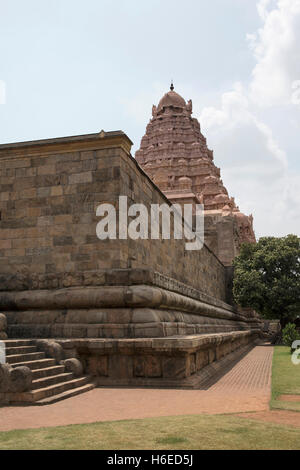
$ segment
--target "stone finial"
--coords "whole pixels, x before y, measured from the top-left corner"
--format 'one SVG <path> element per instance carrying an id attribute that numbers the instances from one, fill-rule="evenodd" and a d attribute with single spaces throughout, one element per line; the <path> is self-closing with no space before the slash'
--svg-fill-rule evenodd
<path id="1" fill-rule="evenodd" d="M 171 82 L 170 90 L 173 91 L 174 89 L 173 79 Z"/>
<path id="2" fill-rule="evenodd" d="M 186 108 L 189 113 L 192 113 L 192 100 L 190 99 L 187 104 Z"/>

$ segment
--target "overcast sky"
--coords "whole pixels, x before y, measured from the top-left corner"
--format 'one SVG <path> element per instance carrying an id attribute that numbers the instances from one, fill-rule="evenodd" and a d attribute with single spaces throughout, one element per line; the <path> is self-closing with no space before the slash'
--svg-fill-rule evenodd
<path id="1" fill-rule="evenodd" d="M 214 153 L 216 165 L 220 167 L 224 184 L 243 212 L 254 215 L 254 226 L 257 236 L 273 235 L 280 236 L 300 231 L 300 0 L 64 0 L 0 0 L 0 142 L 4 143 L 122 129 L 134 142 L 133 153 L 137 148 L 151 115 L 151 109 L 168 89 L 173 77 L 176 91 L 186 99 L 192 99 L 194 114 L 200 121 L 202 131 Z"/>

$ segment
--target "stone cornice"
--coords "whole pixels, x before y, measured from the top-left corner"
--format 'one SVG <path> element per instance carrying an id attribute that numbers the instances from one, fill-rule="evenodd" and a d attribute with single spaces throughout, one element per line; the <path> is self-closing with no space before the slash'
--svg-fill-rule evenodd
<path id="1" fill-rule="evenodd" d="M 79 151 L 98 150 L 106 148 L 120 147 L 129 155 L 131 150 L 132 142 L 124 132 L 118 131 L 106 132 L 102 131 L 99 133 L 65 137 L 32 141 L 15 143 L 4 144 L 0 145 L 0 159 L 6 159 L 39 155 L 47 155 L 55 153 L 61 153 Z"/>

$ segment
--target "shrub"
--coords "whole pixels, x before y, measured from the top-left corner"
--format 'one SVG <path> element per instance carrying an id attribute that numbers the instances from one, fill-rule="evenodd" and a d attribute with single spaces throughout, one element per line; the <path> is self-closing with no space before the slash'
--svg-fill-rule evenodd
<path id="1" fill-rule="evenodd" d="M 293 342 L 296 340 L 300 340 L 300 336 L 296 329 L 296 325 L 292 323 L 288 323 L 285 327 L 282 332 L 283 344 L 287 346 L 292 347 Z M 291 347 L 291 351 L 292 353 L 292 349 Z"/>

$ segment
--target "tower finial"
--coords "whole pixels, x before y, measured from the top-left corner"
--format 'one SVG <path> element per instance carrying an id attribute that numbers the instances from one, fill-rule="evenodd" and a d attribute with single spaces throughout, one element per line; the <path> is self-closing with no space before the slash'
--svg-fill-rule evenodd
<path id="1" fill-rule="evenodd" d="M 170 90 L 173 91 L 174 89 L 173 80 L 172 78 L 171 83 Z"/>

